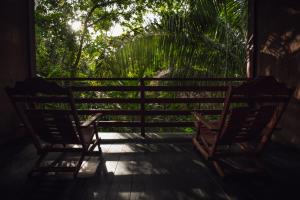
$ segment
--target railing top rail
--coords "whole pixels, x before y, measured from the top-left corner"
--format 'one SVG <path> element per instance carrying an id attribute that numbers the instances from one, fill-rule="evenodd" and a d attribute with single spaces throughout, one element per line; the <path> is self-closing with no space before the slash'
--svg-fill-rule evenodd
<path id="1" fill-rule="evenodd" d="M 96 78 L 90 77 L 88 78 L 47 78 L 48 80 L 61 81 L 139 81 L 143 80 L 146 81 L 245 81 L 250 79 L 245 77 L 243 78 L 233 78 L 235 77 L 229 78 L 222 77 L 210 78 L 152 78 L 148 77 L 142 78 Z"/>
<path id="2" fill-rule="evenodd" d="M 176 92 L 185 91 L 196 91 L 194 92 L 201 91 L 226 91 L 228 87 L 224 86 L 144 86 L 144 90 L 147 91 L 172 91 Z M 129 91 L 139 91 L 141 90 L 141 86 L 71 86 L 72 90 L 77 92 L 80 91 Z"/>

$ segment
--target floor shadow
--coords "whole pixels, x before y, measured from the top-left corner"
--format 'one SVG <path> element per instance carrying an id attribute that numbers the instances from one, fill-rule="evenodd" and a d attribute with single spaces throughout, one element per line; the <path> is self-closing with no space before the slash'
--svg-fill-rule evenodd
<path id="1" fill-rule="evenodd" d="M 2 152 L 0 179 L 1 199 L 70 199 L 74 200 L 81 199 L 175 199 L 286 199 L 292 199 L 297 192 L 297 183 L 300 177 L 300 162 L 296 159 L 300 152 L 272 142 L 267 149 L 263 160 L 270 169 L 270 175 L 261 177 L 251 176 L 237 176 L 222 180 L 201 156 L 193 151 L 192 143 L 172 144 L 119 144 L 103 145 L 103 157 L 96 166 L 93 159 L 86 158 L 94 172 L 87 170 L 91 174 L 87 176 L 85 170 L 81 171 L 77 179 L 73 179 L 72 175 L 61 174 L 57 175 L 47 175 L 27 178 L 27 174 L 37 158 L 33 146 L 27 142 L 10 145 L 13 150 L 6 154 Z"/>

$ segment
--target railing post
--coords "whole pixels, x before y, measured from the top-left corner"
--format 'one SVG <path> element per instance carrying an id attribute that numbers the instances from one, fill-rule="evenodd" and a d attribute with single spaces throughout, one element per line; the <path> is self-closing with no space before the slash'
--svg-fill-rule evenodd
<path id="1" fill-rule="evenodd" d="M 145 100 L 144 102 L 145 98 L 145 83 L 143 78 L 141 78 L 140 81 L 140 108 L 141 114 L 140 118 L 141 126 L 141 134 L 144 138 L 145 136 Z"/>

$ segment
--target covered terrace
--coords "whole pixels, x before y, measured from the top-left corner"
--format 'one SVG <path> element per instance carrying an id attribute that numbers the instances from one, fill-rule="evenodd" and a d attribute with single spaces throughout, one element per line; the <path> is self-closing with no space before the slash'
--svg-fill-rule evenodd
<path id="1" fill-rule="evenodd" d="M 88 158 L 84 162 L 77 179 L 65 174 L 54 175 L 50 174 L 40 177 L 28 178 L 27 174 L 33 166 L 37 159 L 36 151 L 30 140 L 19 125 L 19 120 L 3 88 L 35 75 L 33 20 L 33 1 L 13 0 L 4 0 L 0 9 L 2 27 L 0 33 L 1 42 L 0 75 L 1 84 L 0 95 L 0 110 L 2 114 L 0 118 L 0 178 L 0 199 L 184 199 L 295 199 L 298 195 L 297 186 L 300 176 L 299 146 L 300 142 L 299 130 L 300 108 L 299 70 L 300 66 L 300 27 L 299 22 L 300 5 L 297 1 L 289 0 L 267 0 L 261 1 L 249 0 L 249 52 L 248 75 L 245 79 L 223 78 L 219 79 L 203 80 L 223 83 L 200 86 L 152 86 L 146 84 L 153 79 L 137 79 L 136 85 L 120 87 L 111 86 L 79 87 L 74 86 L 74 91 L 137 91 L 139 95 L 136 99 L 90 99 L 84 100 L 80 103 L 128 103 L 137 104 L 137 110 L 110 110 L 102 111 L 114 116 L 119 115 L 138 116 L 138 121 L 125 122 L 104 120 L 102 124 L 102 128 L 114 126 L 119 127 L 127 126 L 139 129 L 138 133 L 99 132 L 99 136 L 103 139 L 102 147 L 103 155 L 103 161 L 93 158 Z M 159 111 L 149 109 L 148 104 L 157 103 L 176 103 L 180 104 L 191 103 L 197 104 L 212 103 L 222 103 L 224 97 L 216 95 L 204 98 L 173 98 L 157 99 L 147 95 L 147 93 L 162 91 L 166 92 L 177 91 L 195 92 L 195 91 L 224 93 L 226 83 L 231 82 L 236 84 L 260 75 L 270 75 L 292 87 L 296 87 L 295 93 L 280 123 L 280 130 L 275 132 L 274 136 L 263 154 L 263 162 L 269 169 L 270 173 L 266 176 L 239 176 L 222 179 L 212 170 L 210 164 L 194 151 L 191 139 L 194 133 L 184 134 L 173 131 L 157 134 L 146 129 L 159 126 L 165 129 L 169 127 L 192 127 L 192 121 L 168 122 L 152 122 L 147 119 L 157 114 L 164 115 L 189 115 L 190 110 L 186 109 L 174 111 L 167 110 Z M 205 109 L 206 114 L 214 115 L 222 111 Z M 91 108 L 80 112 L 95 112 Z M 67 80 L 52 80 L 58 82 Z M 177 82 L 182 81 L 173 79 Z"/>

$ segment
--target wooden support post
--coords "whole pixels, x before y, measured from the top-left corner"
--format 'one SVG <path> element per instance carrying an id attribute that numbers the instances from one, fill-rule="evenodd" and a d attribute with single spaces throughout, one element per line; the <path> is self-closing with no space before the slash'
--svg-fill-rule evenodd
<path id="1" fill-rule="evenodd" d="M 257 60 L 258 54 L 258 50 L 257 41 L 258 43 L 257 34 L 257 28 L 258 24 L 257 19 L 257 0 L 248 0 L 248 24 L 247 43 L 247 78 L 255 78 L 257 75 L 257 67 L 258 65 Z"/>
<path id="2" fill-rule="evenodd" d="M 141 125 L 141 134 L 144 138 L 145 136 L 145 83 L 143 78 L 141 78 L 140 81 L 140 107 L 141 115 L 140 119 Z"/>

